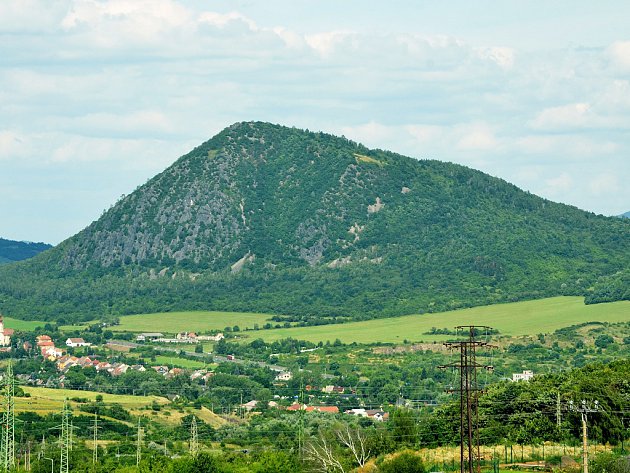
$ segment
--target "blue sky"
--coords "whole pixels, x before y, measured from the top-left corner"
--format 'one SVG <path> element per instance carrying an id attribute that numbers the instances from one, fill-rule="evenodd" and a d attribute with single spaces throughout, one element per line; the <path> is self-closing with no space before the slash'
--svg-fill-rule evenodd
<path id="1" fill-rule="evenodd" d="M 28 0 L 0 1 L 0 237 L 58 243 L 86 226 L 114 202 L 172 163 L 176 158 L 236 121 L 261 120 L 344 135 L 365 144 L 420 158 L 432 158 L 460 163 L 502 178 L 536 194 L 608 216 L 630 211 L 630 2 L 529 1 L 338 1 Z"/>

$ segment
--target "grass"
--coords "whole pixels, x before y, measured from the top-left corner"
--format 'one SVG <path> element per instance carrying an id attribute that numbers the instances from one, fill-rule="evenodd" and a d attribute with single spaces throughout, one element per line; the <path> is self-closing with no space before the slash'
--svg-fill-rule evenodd
<path id="1" fill-rule="evenodd" d="M 161 405 L 168 404 L 169 401 L 165 398 L 157 396 L 139 396 L 110 394 L 91 391 L 64 389 L 57 389 L 38 387 L 22 386 L 23 391 L 30 394 L 32 397 L 23 397 L 15 398 L 16 406 L 16 411 L 32 411 L 42 415 L 48 413 L 61 411 L 65 399 L 78 398 L 83 398 L 91 401 L 95 401 L 97 395 L 102 395 L 104 403 L 118 403 L 128 410 L 135 410 L 151 406 L 154 400 Z M 70 400 L 70 405 L 73 407 L 80 404 Z"/>
<path id="2" fill-rule="evenodd" d="M 384 163 L 376 159 L 363 155 L 355 153 L 354 156 L 357 162 L 357 163 L 364 162 L 372 164 L 376 164 L 380 166 L 384 166 Z"/>
<path id="3" fill-rule="evenodd" d="M 106 404 L 117 403 L 135 416 L 145 416 L 162 423 L 172 425 L 181 422 L 181 418 L 188 414 L 193 413 L 205 422 L 216 428 L 226 423 L 224 419 L 216 415 L 204 407 L 200 410 L 195 410 L 191 408 L 182 409 L 182 411 L 168 409 L 169 403 L 168 399 L 158 396 L 141 396 L 109 394 L 90 391 L 22 386 L 23 391 L 30 394 L 30 397 L 15 397 L 15 408 L 17 412 L 29 411 L 42 415 L 53 413 L 60 413 L 65 399 L 80 398 L 95 401 L 97 395 L 103 396 L 103 400 Z M 69 404 L 76 414 L 80 413 L 78 406 L 82 404 L 70 400 Z M 150 408 L 155 402 L 161 406 L 161 411 L 154 411 Z M 129 422 L 117 421 L 130 426 Z"/>
<path id="4" fill-rule="evenodd" d="M 165 365 L 189 369 L 201 369 L 210 367 L 215 366 L 202 361 L 186 359 L 175 356 L 172 357 L 167 355 L 159 355 L 155 356 L 156 362 L 151 364 L 160 365 Z"/>
<path id="5" fill-rule="evenodd" d="M 254 323 L 261 326 L 270 321 L 271 314 L 229 312 L 198 311 L 191 312 L 178 312 L 143 314 L 133 315 L 120 317 L 120 324 L 112 327 L 112 331 L 125 332 L 151 332 L 174 333 L 185 331 L 203 332 L 213 330 L 222 330 L 228 326 L 238 325 L 241 329 L 254 327 Z"/>
<path id="6" fill-rule="evenodd" d="M 605 304 L 585 305 L 582 297 L 555 297 L 540 300 L 484 306 L 440 313 L 407 316 L 341 324 L 266 330 L 251 332 L 242 332 L 241 336 L 248 336 L 250 340 L 256 338 L 272 341 L 289 337 L 316 342 L 333 341 L 338 338 L 345 343 L 362 343 L 385 342 L 401 343 L 405 340 L 412 341 L 439 341 L 453 337 L 446 335 L 423 335 L 433 327 L 440 328 L 452 328 L 458 325 L 486 325 L 498 329 L 502 335 L 518 336 L 552 332 L 560 328 L 589 321 L 612 322 L 630 321 L 630 300 Z"/>
<path id="7" fill-rule="evenodd" d="M 47 322 L 42 321 L 20 320 L 5 316 L 3 319 L 5 328 L 11 328 L 15 330 L 24 331 L 34 331 L 38 327 L 43 327 Z"/>

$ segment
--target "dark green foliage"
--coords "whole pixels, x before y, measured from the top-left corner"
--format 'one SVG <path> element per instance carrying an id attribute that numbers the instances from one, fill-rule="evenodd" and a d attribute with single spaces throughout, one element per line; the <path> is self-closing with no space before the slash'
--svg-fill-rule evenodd
<path id="1" fill-rule="evenodd" d="M 625 300 L 630 300 L 630 269 L 627 268 L 612 275 L 601 277 L 594 286 L 593 291 L 589 293 L 585 299 L 587 304 Z"/>
<path id="2" fill-rule="evenodd" d="M 408 451 L 403 451 L 392 458 L 384 461 L 379 465 L 378 472 L 381 473 L 424 473 L 426 470 L 420 457 L 415 453 Z"/>
<path id="3" fill-rule="evenodd" d="M 0 238 L 0 264 L 24 260 L 33 257 L 41 252 L 53 247 L 51 245 L 43 243 L 39 243 L 15 241 Z"/>
<path id="4" fill-rule="evenodd" d="M 57 247 L 23 263 L 0 268 L 0 308 L 9 315 L 24 318 L 64 319 L 68 322 L 120 314 L 203 309 L 253 311 L 291 316 L 281 322 L 322 323 L 335 317 L 359 319 L 450 309 L 556 295 L 583 295 L 599 278 L 630 267 L 630 220 L 599 216 L 531 195 L 504 181 L 462 166 L 432 160 L 417 160 L 363 146 L 343 138 L 262 123 L 237 123 L 198 147 L 106 211 L 101 218 Z"/>

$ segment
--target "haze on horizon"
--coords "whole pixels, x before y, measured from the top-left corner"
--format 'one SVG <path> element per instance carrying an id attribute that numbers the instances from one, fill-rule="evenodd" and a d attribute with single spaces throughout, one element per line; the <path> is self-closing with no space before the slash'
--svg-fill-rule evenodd
<path id="1" fill-rule="evenodd" d="M 512 3 L 496 1 L 464 2 L 365 1 L 220 1 L 209 4 L 200 0 L 12 0 L 0 3 L 0 110 L 0 237 L 57 243 L 85 227 L 119 198 L 168 166 L 178 157 L 236 121 L 261 120 L 342 135 L 371 147 L 386 149 L 417 158 L 431 158 L 463 164 L 497 176 L 544 197 L 610 216 L 630 211 L 630 53 L 630 3 L 572 1 Z"/>

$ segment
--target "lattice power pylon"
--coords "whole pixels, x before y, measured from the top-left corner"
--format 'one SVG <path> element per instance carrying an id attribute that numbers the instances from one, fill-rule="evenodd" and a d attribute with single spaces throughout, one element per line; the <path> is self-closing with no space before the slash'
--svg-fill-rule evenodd
<path id="1" fill-rule="evenodd" d="M 478 364 L 476 360 L 476 349 L 482 347 L 489 347 L 487 342 L 476 340 L 475 337 L 478 332 L 489 331 L 491 327 L 470 325 L 454 327 L 459 331 L 467 331 L 467 338 L 463 340 L 444 342 L 447 348 L 460 351 L 460 361 L 439 367 L 442 368 L 457 368 L 460 372 L 460 383 L 459 388 L 448 391 L 460 393 L 460 473 L 480 473 L 480 466 L 479 427 L 478 399 L 481 392 L 477 380 L 477 368 L 493 369 L 492 366 Z"/>
<path id="2" fill-rule="evenodd" d="M 93 464 L 96 464 L 98 461 L 98 428 L 99 430 L 98 423 L 98 414 L 96 411 L 94 414 L 93 437 Z"/>
<path id="3" fill-rule="evenodd" d="M 137 467 L 140 463 L 142 456 L 142 449 L 143 433 L 143 429 L 141 426 L 141 419 L 139 416 L 138 420 L 137 433 L 137 439 L 136 460 Z"/>
<path id="4" fill-rule="evenodd" d="M 197 418 L 193 415 L 190 429 L 191 433 L 190 442 L 190 453 L 193 457 L 197 456 L 199 450 L 198 435 L 198 429 L 196 419 Z"/>
<path id="5" fill-rule="evenodd" d="M 3 471 L 11 471 L 15 466 L 15 424 L 14 407 L 15 379 L 13 375 L 11 360 L 10 360 L 5 373 L 4 386 L 4 411 L 2 415 L 2 442 L 0 454 L 0 461 Z"/>
<path id="6" fill-rule="evenodd" d="M 62 418 L 60 442 L 60 473 L 69 473 L 69 453 L 71 445 L 72 428 L 71 425 L 71 412 L 67 398 L 64 402 L 64 406 L 62 412 Z"/>

